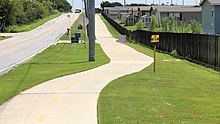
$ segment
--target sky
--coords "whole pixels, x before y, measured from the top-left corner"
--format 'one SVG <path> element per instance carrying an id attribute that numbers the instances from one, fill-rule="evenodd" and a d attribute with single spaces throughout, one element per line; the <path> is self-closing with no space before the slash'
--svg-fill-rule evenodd
<path id="1" fill-rule="evenodd" d="M 145 1 L 148 3 L 146 4 L 152 4 L 153 2 L 154 1 L 155 4 L 159 4 L 160 1 L 160 4 L 165 3 L 163 4 L 167 4 L 167 1 L 170 5 L 171 1 L 173 1 L 174 4 L 182 5 L 182 2 L 183 0 L 126 0 L 127 2 L 127 4 L 136 3 L 145 3 Z M 79 8 L 83 7 L 82 6 L 82 0 L 68 0 L 66 1 L 70 2 L 72 6 L 72 2 L 73 3 L 73 7 L 74 9 Z M 95 0 L 96 8 L 99 8 L 102 1 L 117 2 L 123 3 L 124 0 Z M 184 0 L 184 1 L 185 5 L 196 5 L 196 3 L 199 4 L 200 0 Z"/>

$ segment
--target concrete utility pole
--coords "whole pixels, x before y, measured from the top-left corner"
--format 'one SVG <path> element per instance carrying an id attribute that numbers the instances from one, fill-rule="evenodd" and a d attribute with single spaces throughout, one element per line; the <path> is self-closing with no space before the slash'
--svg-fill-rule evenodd
<path id="1" fill-rule="evenodd" d="M 124 0 L 124 6 L 126 6 L 126 0 Z"/>
<path id="2" fill-rule="evenodd" d="M 95 0 L 86 0 L 85 3 L 86 1 L 87 9 L 87 13 L 88 15 L 87 14 L 89 21 L 88 28 L 89 44 L 89 61 L 95 61 Z"/>

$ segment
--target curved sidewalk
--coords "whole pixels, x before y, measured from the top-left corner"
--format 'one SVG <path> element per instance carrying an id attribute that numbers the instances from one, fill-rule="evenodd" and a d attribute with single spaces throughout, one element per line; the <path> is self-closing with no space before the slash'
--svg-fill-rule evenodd
<path id="1" fill-rule="evenodd" d="M 97 102 L 98 96 L 102 89 L 111 81 L 125 75 L 140 71 L 152 63 L 153 59 L 142 54 L 123 44 L 117 43 L 115 39 L 111 35 L 108 31 L 105 25 L 101 20 L 99 16 L 96 16 L 96 34 L 97 42 L 101 44 L 102 48 L 109 57 L 111 59 L 110 63 L 94 69 L 79 73 L 55 79 L 44 83 L 23 92 L 9 101 L 0 107 L 0 124 L 97 124 Z"/>

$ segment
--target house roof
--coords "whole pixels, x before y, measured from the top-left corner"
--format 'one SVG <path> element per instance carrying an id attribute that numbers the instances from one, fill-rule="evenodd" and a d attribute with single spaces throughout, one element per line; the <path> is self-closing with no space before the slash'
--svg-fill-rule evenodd
<path id="1" fill-rule="evenodd" d="M 151 7 L 152 6 L 135 6 L 134 5 L 133 10 L 138 11 L 138 7 L 140 10 L 141 11 L 150 11 Z"/>
<path id="2" fill-rule="evenodd" d="M 202 10 L 203 9 L 199 6 L 192 6 L 186 5 L 188 6 L 184 5 L 185 6 L 179 5 L 175 5 L 173 6 L 154 6 L 150 9 L 155 9 L 160 12 L 201 12 Z"/>
<path id="3" fill-rule="evenodd" d="M 202 5 L 203 5 L 205 1 L 209 1 L 212 5 L 220 5 L 220 0 L 204 0 L 199 4 Z"/>
<path id="4" fill-rule="evenodd" d="M 132 10 L 133 7 L 129 6 L 115 6 L 115 8 L 118 8 L 120 10 L 126 10 L 124 11 L 128 10 Z"/>
<path id="5" fill-rule="evenodd" d="M 105 7 L 104 10 L 115 11 L 119 11 L 119 9 L 114 7 Z"/>

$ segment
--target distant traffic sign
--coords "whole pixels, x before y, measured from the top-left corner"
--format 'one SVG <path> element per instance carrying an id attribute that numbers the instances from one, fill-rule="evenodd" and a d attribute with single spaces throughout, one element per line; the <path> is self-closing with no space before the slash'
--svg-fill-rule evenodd
<path id="1" fill-rule="evenodd" d="M 79 21 L 79 24 L 83 26 L 85 26 L 89 24 L 89 19 L 87 17 L 83 16 Z"/>
<path id="2" fill-rule="evenodd" d="M 71 43 L 79 43 L 79 37 L 74 36 L 72 37 L 71 38 Z"/>
<path id="3" fill-rule="evenodd" d="M 152 35 L 151 38 L 151 42 L 155 43 L 158 42 L 159 42 L 159 35 Z"/>

